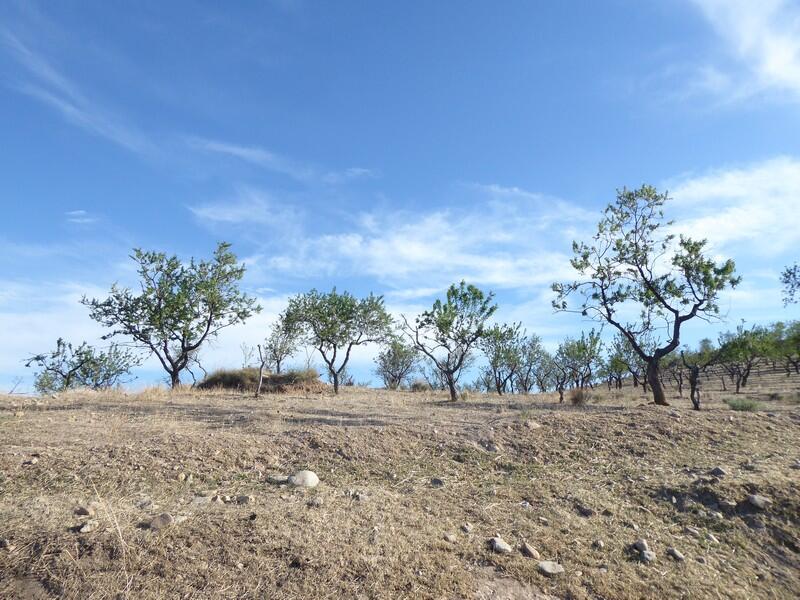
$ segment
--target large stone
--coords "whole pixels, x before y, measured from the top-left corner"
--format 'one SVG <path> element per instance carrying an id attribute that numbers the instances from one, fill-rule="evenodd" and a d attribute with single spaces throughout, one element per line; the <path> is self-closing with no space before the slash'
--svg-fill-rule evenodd
<path id="1" fill-rule="evenodd" d="M 521 546 L 520 549 L 523 555 L 530 558 L 537 559 L 537 561 L 540 557 L 540 555 L 536 548 L 535 548 L 525 541 Z"/>
<path id="2" fill-rule="evenodd" d="M 681 562 L 685 560 L 685 557 L 680 551 L 673 547 L 668 547 L 666 553 L 671 557 L 677 561 Z"/>
<path id="3" fill-rule="evenodd" d="M 173 524 L 174 520 L 172 516 L 168 513 L 163 513 L 150 520 L 149 527 L 151 530 L 158 531 L 166 528 Z"/>
<path id="4" fill-rule="evenodd" d="M 772 500 L 768 497 L 756 494 L 751 494 L 753 495 L 748 496 L 747 501 L 749 505 L 757 510 L 764 510 L 772 504 Z"/>
<path id="5" fill-rule="evenodd" d="M 721 467 L 718 466 L 716 467 L 710 471 L 710 475 L 717 477 L 723 477 L 727 475 L 727 471 L 726 471 Z"/>
<path id="6" fill-rule="evenodd" d="M 283 485 L 288 483 L 289 476 L 281 474 L 271 474 L 266 477 L 267 482 L 274 485 Z"/>
<path id="7" fill-rule="evenodd" d="M 640 557 L 643 562 L 648 563 L 652 562 L 656 560 L 656 556 L 655 552 L 649 551 L 650 550 L 641 552 Z"/>
<path id="8" fill-rule="evenodd" d="M 302 470 L 288 478 L 288 483 L 296 487 L 315 488 L 319 483 L 319 478 L 313 471 L 307 470 Z"/>
<path id="9" fill-rule="evenodd" d="M 641 538 L 632 544 L 634 549 L 640 552 L 645 552 L 650 550 L 648 543 L 645 539 Z"/>
<path id="10" fill-rule="evenodd" d="M 503 554 L 507 554 L 512 552 L 511 546 L 500 537 L 496 536 L 489 540 L 489 545 L 493 552 Z"/>
<path id="11" fill-rule="evenodd" d="M 79 532 L 82 533 L 89 533 L 95 531 L 100 525 L 98 521 L 92 519 L 87 521 L 80 527 Z"/>
<path id="12" fill-rule="evenodd" d="M 560 574 L 564 573 L 564 569 L 562 565 L 554 561 L 540 561 L 537 566 L 538 571 L 543 575 L 550 577 L 554 577 Z"/>

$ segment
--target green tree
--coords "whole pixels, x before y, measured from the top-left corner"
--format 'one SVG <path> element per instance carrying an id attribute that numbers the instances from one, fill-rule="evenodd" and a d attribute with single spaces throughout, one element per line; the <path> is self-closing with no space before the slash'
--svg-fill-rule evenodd
<path id="1" fill-rule="evenodd" d="M 636 190 L 623 189 L 618 192 L 616 201 L 607 207 L 591 244 L 573 242 L 574 257 L 570 263 L 583 279 L 567 283 L 554 283 L 553 290 L 558 294 L 552 305 L 559 311 L 569 311 L 568 298 L 574 294 L 580 297 L 576 312 L 610 324 L 626 337 L 634 350 L 647 365 L 646 376 L 656 404 L 668 405 L 659 372 L 660 360 L 679 346 L 682 325 L 697 317 L 708 320 L 719 316 L 719 293 L 728 286 L 736 286 L 740 280 L 735 274 L 735 264 L 731 259 L 719 264 L 705 255 L 706 240 L 696 241 L 682 236 L 664 235 L 662 227 L 671 224 L 664 222 L 662 207 L 668 199 L 667 194 L 660 194 L 654 187 L 645 185 Z M 623 315 L 635 309 L 639 316 L 637 320 L 625 321 Z M 648 350 L 641 341 L 650 336 L 657 342 Z"/>
<path id="2" fill-rule="evenodd" d="M 547 370 L 548 364 L 546 360 L 549 356 L 543 347 L 539 336 L 532 334 L 523 338 L 520 345 L 520 362 L 514 377 L 515 386 L 520 393 L 529 394 L 537 385 L 541 392 L 546 392 L 549 386 L 549 374 Z"/>
<path id="3" fill-rule="evenodd" d="M 574 387 L 582 389 L 592 385 L 596 371 L 601 364 L 602 343 L 598 332 L 592 330 L 587 334 L 583 331 L 579 339 L 566 338 L 561 344 L 557 355 L 559 365 L 565 369 L 568 374 L 568 378 Z"/>
<path id="4" fill-rule="evenodd" d="M 735 332 L 728 332 L 721 335 L 719 342 L 720 361 L 731 380 L 735 385 L 735 393 L 740 393 L 741 388 L 746 386 L 753 369 L 760 359 L 772 356 L 775 351 L 774 339 L 767 327 L 755 326 L 746 330 L 743 325 L 739 325 Z"/>
<path id="5" fill-rule="evenodd" d="M 34 385 L 38 392 L 43 393 L 59 392 L 80 387 L 88 387 L 94 389 L 103 389 L 112 387 L 120 383 L 140 361 L 132 351 L 113 344 L 105 351 L 96 349 L 84 342 L 76 347 L 59 337 L 53 351 L 32 356 L 26 360 L 26 367 L 36 366 L 40 369 L 35 375 Z"/>
<path id="6" fill-rule="evenodd" d="M 416 349 L 428 358 L 444 379 L 452 402 L 458 399 L 457 381 L 471 353 L 480 339 L 485 336 L 487 320 L 495 313 L 497 306 L 493 303 L 494 293 L 486 294 L 472 284 L 468 285 L 463 281 L 458 285 L 452 284 L 447 291 L 445 300 L 436 299 L 431 309 L 418 316 L 412 325 L 404 315 L 402 329 Z"/>
<path id="7" fill-rule="evenodd" d="M 781 274 L 781 282 L 784 287 L 784 305 L 786 305 L 797 302 L 800 289 L 800 263 L 796 263 L 793 265 L 787 266 Z"/>
<path id="8" fill-rule="evenodd" d="M 414 347 L 404 343 L 401 339 L 392 335 L 387 344 L 375 359 L 376 366 L 375 373 L 383 382 L 387 389 L 396 390 L 406 383 L 418 365 L 419 354 Z"/>
<path id="9" fill-rule="evenodd" d="M 485 334 L 478 342 L 479 347 L 484 353 L 488 361 L 487 373 L 494 389 L 499 396 L 510 390 L 509 386 L 513 386 L 514 378 L 522 365 L 523 349 L 525 334 L 519 323 L 509 325 L 505 324 L 496 324 L 486 329 Z"/>
<path id="10" fill-rule="evenodd" d="M 262 361 L 266 367 L 273 369 L 275 373 L 280 374 L 284 362 L 296 352 L 300 343 L 301 331 L 297 324 L 287 319 L 286 312 L 282 312 L 271 325 L 270 332 L 264 343 L 262 354 Z"/>
<path id="11" fill-rule="evenodd" d="M 314 347 L 320 354 L 327 367 L 329 377 L 337 395 L 353 348 L 368 343 L 381 343 L 387 339 L 391 331 L 391 318 L 385 309 L 383 297 L 371 295 L 359 300 L 348 292 L 338 293 L 335 288 L 330 293 L 321 293 L 314 289 L 304 294 L 300 294 L 290 299 L 285 318 L 291 326 L 298 327 L 305 337 L 308 344 Z"/>
<path id="12" fill-rule="evenodd" d="M 206 340 L 214 337 L 224 328 L 242 323 L 254 313 L 260 311 L 255 299 L 240 291 L 239 285 L 246 268 L 240 265 L 227 243 L 220 243 L 209 261 L 191 259 L 188 264 L 181 262 L 177 256 L 136 249 L 131 257 L 136 263 L 141 287 L 138 293 L 114 284 L 107 299 L 103 300 L 82 298 L 82 303 L 88 307 L 92 318 L 102 324 L 113 329 L 104 339 L 120 335 L 131 338 L 134 344 L 156 356 L 169 377 L 173 388 L 179 386 L 181 372 L 186 369 Z"/>

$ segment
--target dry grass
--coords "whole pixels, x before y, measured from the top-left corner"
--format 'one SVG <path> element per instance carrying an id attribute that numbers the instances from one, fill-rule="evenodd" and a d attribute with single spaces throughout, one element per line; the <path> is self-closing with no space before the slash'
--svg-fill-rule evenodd
<path id="1" fill-rule="evenodd" d="M 654 408 L 632 393 L 595 394 L 587 407 L 559 406 L 553 396 L 512 397 L 472 396 L 469 402 L 448 403 L 441 394 L 347 389 L 340 395 L 279 395 L 260 398 L 221 392 L 169 392 L 155 388 L 137 395 L 77 393 L 37 400 L 0 396 L 0 534 L 11 546 L 0 550 L 0 598 L 536 598 L 536 592 L 558 598 L 796 598 L 800 593 L 800 471 L 792 468 L 800 456 L 800 405 L 766 399 L 759 413 L 734 412 L 715 394 L 699 414 L 684 401 L 675 409 Z M 536 561 L 520 554 L 492 555 L 485 541 L 498 533 L 515 548 L 525 540 L 566 569 L 561 577 L 547 580 L 537 573 Z M 268 474 L 312 468 L 323 481 L 317 489 L 305 492 L 267 484 Z M 252 505 L 198 503 L 203 490 L 254 496 Z M 75 506 L 95 501 L 98 529 L 87 534 L 76 531 L 87 518 L 74 515 Z M 638 562 L 628 548 L 639 536 L 647 539 L 658 558 L 651 566 Z M 150 532 L 142 524 L 163 511 L 187 519 L 160 532 Z M 744 501 L 751 492 L 769 496 L 774 502 L 764 513 L 752 513 Z M 670 545 L 687 555 L 684 563 L 674 562 L 665 552 Z M 718 480 L 707 473 L 718 464 L 729 473 Z M 469 535 L 459 529 L 465 521 L 475 526 Z M 685 526 L 697 527 L 701 537 L 686 533 Z M 606 543 L 602 551 L 591 546 L 598 538 Z"/>

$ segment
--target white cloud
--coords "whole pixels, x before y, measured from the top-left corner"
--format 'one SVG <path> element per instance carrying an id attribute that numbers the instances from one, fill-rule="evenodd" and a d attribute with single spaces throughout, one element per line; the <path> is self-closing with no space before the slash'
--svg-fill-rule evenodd
<path id="1" fill-rule="evenodd" d="M 66 219 L 68 223 L 77 224 L 91 224 L 97 222 L 97 218 L 91 215 L 85 210 L 74 210 L 72 211 L 68 211 L 65 213 Z"/>
<path id="2" fill-rule="evenodd" d="M 473 283 L 499 288 L 529 287 L 548 284 L 565 276 L 569 271 L 568 257 L 562 249 L 568 249 L 574 233 L 586 225 L 587 219 L 596 220 L 596 216 L 564 201 L 544 197 L 517 189 L 497 186 L 470 186 L 480 192 L 482 202 L 467 206 L 438 210 L 423 214 L 416 214 L 406 211 L 361 214 L 350 230 L 300 239 L 286 253 L 265 257 L 263 266 L 269 270 L 304 273 L 308 276 L 331 274 L 374 278 L 385 285 L 405 291 L 412 296 L 420 292 L 417 282 L 425 281 L 425 289 L 442 289 L 454 281 L 464 279 Z"/>
<path id="3" fill-rule="evenodd" d="M 784 0 L 693 0 L 719 36 L 725 41 L 728 54 L 739 64 L 743 72 L 728 74 L 716 67 L 702 67 L 692 85 L 736 97 L 751 96 L 767 90 L 776 90 L 788 93 L 800 100 L 800 5 Z"/>
<path id="4" fill-rule="evenodd" d="M 797 248 L 800 243 L 800 159 L 789 157 L 780 157 L 747 166 L 714 170 L 700 175 L 687 175 L 667 183 L 675 202 L 674 209 L 679 219 L 680 231 L 696 238 L 707 238 L 718 249 L 729 249 L 742 244 L 748 255 L 765 256 L 777 256 Z"/>
<path id="5" fill-rule="evenodd" d="M 320 182 L 328 184 L 340 184 L 363 178 L 373 178 L 377 176 L 375 172 L 369 169 L 358 167 L 353 167 L 340 171 L 329 171 L 324 173 L 313 167 L 296 161 L 258 146 L 249 146 L 198 137 L 186 137 L 185 141 L 190 148 L 205 152 L 230 156 L 268 170 L 288 176 L 298 181 L 306 183 Z"/>
<path id="6" fill-rule="evenodd" d="M 18 91 L 30 96 L 54 109 L 70 122 L 94 134 L 107 139 L 130 151 L 141 154 L 153 154 L 157 149 L 142 133 L 125 123 L 121 119 L 87 99 L 76 84 L 60 72 L 42 56 L 35 52 L 19 38 L 7 30 L 0 30 L 0 38 L 17 62 L 26 69 L 32 80 L 17 86 Z"/>
<path id="7" fill-rule="evenodd" d="M 302 220 L 302 211 L 284 202 L 280 202 L 264 191 L 246 186 L 239 186 L 233 198 L 206 204 L 188 207 L 194 216 L 208 225 L 257 226 L 261 228 L 266 227 L 284 236 L 297 234 Z"/>

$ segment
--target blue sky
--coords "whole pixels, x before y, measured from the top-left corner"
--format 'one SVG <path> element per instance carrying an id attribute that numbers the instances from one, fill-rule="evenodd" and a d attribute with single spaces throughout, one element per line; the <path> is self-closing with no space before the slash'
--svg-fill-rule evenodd
<path id="1" fill-rule="evenodd" d="M 675 197 L 668 211 L 680 230 L 709 239 L 714 255 L 734 258 L 745 280 L 722 300 L 728 322 L 712 327 L 694 323 L 685 330 L 689 343 L 745 320 L 750 323 L 800 318 L 800 310 L 781 306 L 778 273 L 800 255 L 800 3 L 786 0 L 610 0 L 603 2 L 320 2 L 284 0 L 271 2 L 211 3 L 4 2 L 0 6 L 0 273 L 0 390 L 18 376 L 30 376 L 22 358 L 51 347 L 58 336 L 95 342 L 102 333 L 77 302 L 83 294 L 102 295 L 113 282 L 135 283 L 129 255 L 132 246 L 207 257 L 218 240 L 228 240 L 249 266 L 244 287 L 261 298 L 265 311 L 242 328 L 230 330 L 201 356 L 209 368 L 240 363 L 239 342 L 257 343 L 289 295 L 315 287 L 382 293 L 394 313 L 416 314 L 450 283 L 462 278 L 498 293 L 501 320 L 519 320 L 551 344 L 592 325 L 551 311 L 549 283 L 568 278 L 571 239 L 588 237 L 616 188 L 652 183 Z M 356 354 L 355 375 L 368 380 L 372 349 Z M 140 372 L 139 385 L 162 378 L 152 364 Z"/>

